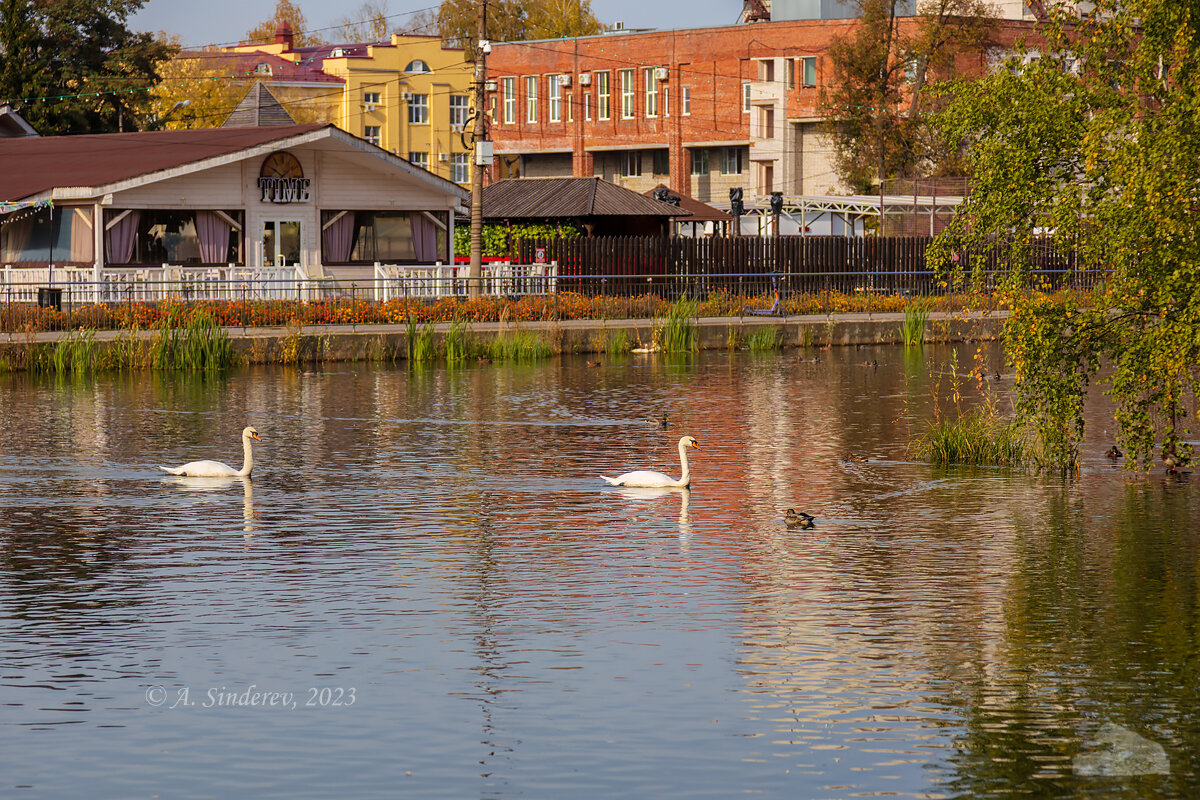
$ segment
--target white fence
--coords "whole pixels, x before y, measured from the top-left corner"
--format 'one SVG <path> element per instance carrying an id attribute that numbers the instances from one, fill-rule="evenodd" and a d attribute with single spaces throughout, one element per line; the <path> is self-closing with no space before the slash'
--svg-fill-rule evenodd
<path id="1" fill-rule="evenodd" d="M 312 281 L 300 265 L 289 267 L 250 267 L 231 265 L 223 267 L 194 267 L 164 264 L 160 267 L 140 268 L 111 268 L 104 270 L 98 282 L 92 268 L 58 267 L 25 269 L 5 265 L 0 272 L 0 299 L 9 302 L 37 302 L 45 290 L 65 290 L 74 302 L 108 302 L 161 300 L 170 298 L 189 300 L 295 300 L 301 293 L 310 294 Z"/>
<path id="2" fill-rule="evenodd" d="M 417 298 L 467 297 L 469 283 L 466 265 L 446 265 L 439 262 L 433 265 L 375 265 L 374 300 L 382 302 L 394 299 Z M 557 287 L 557 261 L 546 264 L 513 264 L 509 262 L 494 262 L 481 265 L 480 294 L 504 296 L 543 295 L 553 294 Z"/>

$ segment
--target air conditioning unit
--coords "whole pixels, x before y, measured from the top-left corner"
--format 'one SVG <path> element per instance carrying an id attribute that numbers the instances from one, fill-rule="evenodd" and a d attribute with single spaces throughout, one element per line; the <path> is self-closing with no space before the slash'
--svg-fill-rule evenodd
<path id="1" fill-rule="evenodd" d="M 464 129 L 464 125 L 460 123 L 455 123 L 451 125 L 451 127 L 453 132 L 462 132 Z"/>
<path id="2" fill-rule="evenodd" d="M 413 95 L 411 92 L 401 92 L 401 100 L 404 102 L 411 102 Z"/>
<path id="3" fill-rule="evenodd" d="M 329 58 L 340 58 L 345 56 L 345 51 L 341 48 L 335 48 L 330 51 Z"/>
<path id="4" fill-rule="evenodd" d="M 374 112 L 376 109 L 376 105 L 373 103 L 364 103 L 362 107 L 364 112 Z"/>
<path id="5" fill-rule="evenodd" d="M 438 162 L 449 162 L 449 153 L 438 153 Z"/>
<path id="6" fill-rule="evenodd" d="M 590 73 L 581 73 L 578 79 L 580 86 L 588 86 L 592 83 L 592 78 Z"/>
<path id="7" fill-rule="evenodd" d="M 571 76 L 568 74 L 560 74 L 558 77 L 559 86 L 568 87 L 571 85 Z"/>
<path id="8" fill-rule="evenodd" d="M 497 89 L 497 82 L 494 80 L 486 80 L 485 83 L 485 90 L 489 92 L 495 92 Z"/>
<path id="9" fill-rule="evenodd" d="M 657 80 L 662 81 L 669 79 L 669 69 L 665 67 L 659 67 L 655 69 L 654 75 Z"/>

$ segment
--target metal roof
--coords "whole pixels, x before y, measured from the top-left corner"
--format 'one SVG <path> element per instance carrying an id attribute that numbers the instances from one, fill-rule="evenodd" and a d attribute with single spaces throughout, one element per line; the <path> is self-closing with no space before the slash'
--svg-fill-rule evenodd
<path id="1" fill-rule="evenodd" d="M 268 87 L 260 81 L 256 81 L 243 98 L 222 124 L 222 128 L 244 127 L 293 126 L 297 124 L 295 120 L 282 105 Z"/>
<path id="2" fill-rule="evenodd" d="M 578 217 L 613 216 L 688 217 L 690 212 L 653 199 L 595 177 L 566 177 L 562 178 L 523 178 L 502 180 L 485 187 L 483 193 L 483 216 L 487 219 L 574 218 Z"/>

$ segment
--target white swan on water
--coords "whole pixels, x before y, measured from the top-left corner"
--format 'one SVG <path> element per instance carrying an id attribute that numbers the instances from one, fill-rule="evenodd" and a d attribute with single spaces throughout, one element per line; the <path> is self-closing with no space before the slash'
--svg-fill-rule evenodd
<path id="1" fill-rule="evenodd" d="M 242 437 L 244 453 L 244 462 L 241 470 L 235 470 L 224 463 L 208 460 L 191 462 L 175 468 L 159 466 L 164 472 L 174 475 L 193 477 L 250 477 L 253 466 L 253 457 L 251 440 L 261 440 L 257 431 L 252 427 L 246 427 L 242 433 Z"/>
<path id="2" fill-rule="evenodd" d="M 665 487 L 687 487 L 690 483 L 690 472 L 686 449 L 690 447 L 699 449 L 697 440 L 690 436 L 684 436 L 679 441 L 678 447 L 682 470 L 682 474 L 678 481 L 663 473 L 647 470 L 639 470 L 623 474 L 615 478 L 599 476 L 611 486 L 642 487 L 652 488 Z"/>

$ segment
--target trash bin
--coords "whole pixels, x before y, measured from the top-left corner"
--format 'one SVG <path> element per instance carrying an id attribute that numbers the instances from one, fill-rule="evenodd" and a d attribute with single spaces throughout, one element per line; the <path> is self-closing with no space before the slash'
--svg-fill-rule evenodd
<path id="1" fill-rule="evenodd" d="M 63 291 L 61 288 L 45 287 L 38 288 L 38 306 L 42 308 L 53 308 L 58 311 L 61 311 L 62 305 L 62 295 Z"/>

